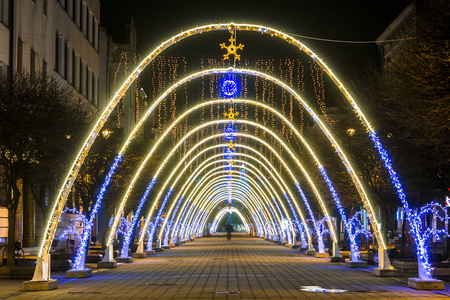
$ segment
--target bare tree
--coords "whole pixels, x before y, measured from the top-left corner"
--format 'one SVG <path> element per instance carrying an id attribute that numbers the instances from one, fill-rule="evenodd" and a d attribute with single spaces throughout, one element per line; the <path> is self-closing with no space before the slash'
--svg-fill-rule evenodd
<path id="1" fill-rule="evenodd" d="M 87 116 L 87 109 L 77 101 L 72 89 L 68 86 L 64 86 L 57 80 L 42 74 L 18 73 L 11 78 L 1 75 L 0 80 L 0 165 L 3 170 L 2 175 L 7 183 L 6 201 L 8 210 L 9 227 L 8 232 L 8 258 L 7 265 L 10 267 L 14 265 L 15 230 L 16 212 L 21 194 L 20 181 L 23 180 L 32 183 L 35 192 L 42 191 L 35 194 L 38 205 L 42 201 L 44 190 L 60 178 L 62 169 L 67 168 L 67 158 L 72 154 L 74 143 L 81 127 L 86 124 Z"/>

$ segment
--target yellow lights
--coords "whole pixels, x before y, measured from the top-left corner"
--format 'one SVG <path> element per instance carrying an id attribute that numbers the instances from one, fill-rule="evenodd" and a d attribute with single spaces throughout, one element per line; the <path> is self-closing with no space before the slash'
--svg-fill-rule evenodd
<path id="1" fill-rule="evenodd" d="M 108 129 L 104 129 L 103 131 L 102 129 L 102 133 L 101 131 L 103 137 L 106 139 L 108 139 L 111 135 L 113 133 L 112 131 Z"/>
<path id="2" fill-rule="evenodd" d="M 230 45 L 226 46 L 226 44 L 224 43 L 220 44 L 221 49 L 226 49 L 227 51 L 227 53 L 223 55 L 223 59 L 226 60 L 230 59 L 229 58 L 229 55 L 234 55 L 234 56 L 236 60 L 240 60 L 240 56 L 241 55 L 237 54 L 237 50 L 243 50 L 244 46 L 243 44 L 238 44 L 240 45 L 236 46 L 235 40 L 232 35 L 229 40 L 230 41 Z"/>
<path id="3" fill-rule="evenodd" d="M 354 135 L 356 131 L 354 128 L 351 128 L 347 129 L 347 135 L 350 136 L 354 136 Z"/>

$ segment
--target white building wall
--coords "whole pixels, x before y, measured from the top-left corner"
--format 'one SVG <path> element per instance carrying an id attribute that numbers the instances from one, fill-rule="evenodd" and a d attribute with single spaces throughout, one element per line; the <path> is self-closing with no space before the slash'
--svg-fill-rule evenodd
<path id="1" fill-rule="evenodd" d="M 100 73 L 100 61 L 98 51 L 98 26 L 100 18 L 100 0 L 14 0 L 14 11 L 13 24 L 7 20 L 1 22 L 3 14 L 8 16 L 9 0 L 0 0 L 0 67 L 9 66 L 15 74 L 20 68 L 29 72 L 44 71 L 71 84 L 76 90 L 94 106 L 98 106 L 98 80 Z M 12 27 L 14 33 L 13 56 L 12 66 L 10 66 L 10 31 Z"/>

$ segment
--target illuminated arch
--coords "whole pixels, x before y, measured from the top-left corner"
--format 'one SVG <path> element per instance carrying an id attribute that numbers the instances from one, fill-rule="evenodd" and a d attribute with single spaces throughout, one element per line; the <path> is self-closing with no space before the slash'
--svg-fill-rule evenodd
<path id="1" fill-rule="evenodd" d="M 285 235 L 274 225 L 279 224 L 273 221 L 279 217 L 276 217 L 273 208 L 267 212 L 267 208 L 265 204 L 269 201 L 259 201 L 257 199 L 252 201 L 240 201 L 246 203 L 248 202 L 250 208 L 253 204 L 253 210 L 260 215 L 260 218 L 264 220 L 264 224 L 267 224 L 269 228 L 272 227 L 269 231 L 270 236 L 277 236 L 277 239 Z M 249 184 L 238 181 L 239 175 L 233 175 L 234 188 L 236 188 L 238 196 L 243 197 L 248 194 Z M 224 187 L 227 180 L 226 175 L 221 175 L 213 179 L 213 180 L 210 186 L 204 189 L 210 189 L 206 192 L 212 192 L 211 190 L 217 187 L 218 184 Z M 197 210 L 207 211 L 207 207 L 214 204 L 206 201 L 207 196 L 206 194 L 203 198 L 205 201 L 201 201 L 202 207 L 197 208 Z M 187 228 L 191 227 L 190 224 L 196 224 L 195 221 L 186 220 L 186 216 L 183 222 L 181 219 L 180 224 Z M 246 200 L 251 200 L 253 192 L 250 192 L 250 199 L 246 197 Z M 226 174 L 223 171 L 219 173 Z M 247 188 L 243 187 L 247 184 Z M 203 207 L 206 207 L 204 210 Z"/>
<path id="2" fill-rule="evenodd" d="M 250 232 L 250 228 L 248 225 L 247 219 L 245 218 L 239 210 L 234 207 L 230 207 L 232 208 L 222 208 L 217 214 L 213 222 L 213 225 L 215 222 L 215 227 L 213 227 L 213 231 L 217 231 L 216 230 L 218 223 L 223 216 L 227 213 L 232 212 L 234 212 L 239 215 L 239 216 L 243 222 L 247 232 L 248 233 Z"/>
<path id="3" fill-rule="evenodd" d="M 198 228 L 203 228 L 206 218 L 209 214 L 214 208 L 217 204 L 226 199 L 227 195 L 226 191 L 226 187 L 223 183 L 223 180 L 219 179 L 215 183 L 213 188 L 215 189 L 215 197 L 212 197 L 212 199 L 207 201 L 202 209 L 201 207 L 197 208 L 199 212 L 196 218 L 202 221 L 197 221 L 193 220 L 188 222 L 185 226 L 187 230 L 186 236 L 189 236 L 190 233 L 196 229 L 192 227 L 195 226 Z M 264 214 L 260 214 L 252 201 L 249 201 L 248 197 L 251 196 L 247 192 L 245 188 L 239 187 L 239 181 L 237 184 L 234 179 L 234 188 L 238 189 L 233 197 L 233 199 L 239 202 L 251 212 L 253 212 L 259 215 L 261 220 L 263 220 L 267 225 L 271 221 L 265 217 Z M 274 227 L 273 231 L 277 230 Z M 221 179 L 225 177 L 221 176 Z M 222 181 L 222 184 L 219 182 Z"/>
<path id="4" fill-rule="evenodd" d="M 227 144 L 220 144 L 208 147 L 204 149 L 191 158 L 189 162 L 185 163 L 186 160 L 195 149 L 200 145 L 204 144 L 208 140 L 217 138 L 223 136 L 223 134 L 218 134 L 213 136 L 208 137 L 200 141 L 192 147 L 188 153 L 181 159 L 177 166 L 178 167 L 173 168 L 172 174 L 178 171 L 179 166 L 185 164 L 183 171 L 179 172 L 176 180 L 173 181 L 177 182 L 186 169 L 187 169 L 196 158 L 201 156 L 204 153 L 213 149 L 227 146 Z M 280 175 L 276 171 L 272 164 L 260 153 L 256 150 L 250 147 L 240 144 L 236 144 L 235 147 L 238 148 L 242 148 L 251 151 L 262 159 L 273 170 L 275 175 L 278 179 L 283 185 L 289 195 L 293 200 L 295 199 L 290 190 L 282 179 Z M 295 183 L 296 182 L 291 170 L 284 161 L 274 149 L 270 145 L 266 144 L 266 146 L 279 160 L 291 176 L 291 180 Z M 266 142 L 256 137 L 246 134 L 236 133 L 236 136 L 240 136 L 245 137 L 252 139 L 261 143 L 266 143 Z M 171 214 L 174 207 L 176 201 L 174 201 L 167 215 Z M 292 215 L 296 211 L 291 207 Z M 162 226 L 165 227 L 167 219 L 166 219 Z M 172 184 L 171 188 L 174 188 L 174 184 Z M 166 184 L 163 186 L 167 186 Z"/>
<path id="5" fill-rule="evenodd" d="M 186 226 L 187 228 L 191 228 L 196 224 L 199 224 L 196 226 L 201 228 L 205 226 L 204 222 L 209 213 L 213 208 L 217 204 L 213 201 L 222 201 L 226 199 L 226 188 L 225 184 L 224 184 L 226 180 L 225 176 L 220 176 L 220 178 L 214 180 L 216 185 L 210 189 L 217 189 L 218 182 L 222 182 L 221 187 L 218 189 L 225 195 L 220 199 L 216 199 L 212 201 L 206 201 L 205 196 L 201 206 L 197 208 L 201 215 L 198 215 L 196 219 L 191 218 Z M 282 228 L 283 219 L 277 223 L 272 225 L 278 225 L 281 227 L 279 228 L 274 228 L 280 232 L 280 229 L 290 230 L 287 228 Z M 239 197 L 243 197 L 244 194 L 237 192 L 235 196 L 238 201 Z M 282 230 L 282 234 L 284 237 L 284 231 Z M 270 222 L 270 220 L 266 220 L 266 222 Z M 242 201 L 242 199 L 241 202 L 246 203 Z M 191 230 L 192 233 L 192 228 Z"/>
<path id="6" fill-rule="evenodd" d="M 274 208 L 271 200 L 275 198 L 270 190 L 271 188 L 273 191 L 273 188 L 269 182 L 265 183 L 263 188 L 258 186 L 256 182 L 251 178 L 247 178 L 252 184 L 252 186 L 246 183 L 241 183 L 248 186 L 250 190 L 254 190 L 253 188 L 254 186 L 261 196 L 259 197 L 255 197 L 256 199 L 261 198 L 265 199 L 262 201 L 255 201 L 256 205 L 268 212 L 267 213 L 270 219 L 271 213 L 274 215 L 273 218 L 278 220 L 279 224 L 281 222 L 282 218 L 279 212 Z M 221 173 L 225 174 L 228 171 L 223 171 L 217 172 L 217 170 L 226 168 L 224 165 L 217 167 L 205 174 L 204 178 L 200 182 L 196 183 L 194 189 L 189 195 L 195 195 L 198 191 L 203 195 L 196 198 L 191 204 L 192 208 L 195 208 L 194 204 L 203 199 L 207 196 L 207 192 L 205 195 L 205 189 L 209 188 L 213 185 L 215 181 L 226 178 L 226 175 L 221 176 L 217 176 L 217 174 Z M 206 169 L 207 167 L 216 163 L 217 162 L 213 162 L 201 169 Z M 208 184 L 205 188 L 201 189 L 204 182 Z M 192 185 L 193 181 L 190 181 L 186 190 L 188 190 L 190 185 Z M 213 176 L 214 180 L 210 182 L 206 181 Z M 269 210 L 263 205 L 264 203 L 268 204 Z M 240 174 L 240 172 L 232 171 L 233 174 Z M 265 191 L 269 191 L 270 197 L 269 197 Z M 139 241 L 143 239 L 142 233 Z M 219 162 L 224 162 L 227 160 L 222 160 Z M 252 169 L 250 172 L 254 173 Z M 270 189 L 266 186 L 270 186 Z M 200 169 L 199 173 L 202 171 Z M 186 199 L 189 200 L 189 198 Z"/>
<path id="7" fill-rule="evenodd" d="M 270 200 L 275 201 L 279 196 L 277 195 L 275 190 L 271 185 L 269 181 L 265 180 L 267 183 L 262 182 L 264 186 L 264 190 L 268 190 L 271 195 L 271 198 L 267 199 L 267 196 L 265 203 L 269 203 L 271 204 Z M 277 219 L 280 224 L 283 217 L 283 212 L 285 216 L 290 216 L 282 203 L 283 211 L 280 210 L 277 203 L 275 208 L 271 207 L 277 212 Z M 249 172 L 255 175 L 262 175 L 257 168 L 250 163 L 246 162 L 252 169 L 245 167 Z M 217 167 L 212 170 L 204 175 L 209 177 L 216 176 L 219 173 L 214 171 L 225 168 L 224 164 L 222 166 Z M 197 197 L 195 201 L 190 204 L 194 206 L 194 202 L 199 202 L 200 206 L 202 201 L 207 195 L 204 197 Z M 257 184 L 252 177 L 246 179 L 250 181 L 258 188 Z M 209 164 L 209 166 L 213 165 L 216 162 L 224 162 L 227 160 L 217 160 Z M 212 159 L 223 155 L 219 154 L 217 155 L 210 158 Z M 292 224 L 289 222 L 291 228 L 293 233 L 294 233 Z M 241 160 L 235 159 L 236 162 L 245 162 Z M 199 182 L 195 185 L 201 186 L 202 182 Z M 241 174 L 237 171 L 233 171 L 239 174 Z M 279 189 L 281 187 L 278 182 Z M 209 179 L 206 177 L 205 181 Z M 274 192 L 275 196 L 271 194 Z M 269 188 L 266 187 L 268 184 Z M 237 155 L 238 157 L 241 153 Z M 226 173 L 225 171 L 222 173 Z M 219 178 L 221 177 L 216 177 Z"/>

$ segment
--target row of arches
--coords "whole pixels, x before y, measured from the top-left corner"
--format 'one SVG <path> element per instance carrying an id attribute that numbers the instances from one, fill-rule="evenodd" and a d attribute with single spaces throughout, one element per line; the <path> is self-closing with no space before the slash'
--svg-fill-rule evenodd
<path id="1" fill-rule="evenodd" d="M 227 23 L 203 26 L 185 31 L 164 42 L 145 58 L 118 91 L 97 121 L 76 158 L 56 200 L 39 253 L 37 266 L 33 280 L 50 280 L 50 272 L 48 266 L 50 245 L 53 240 L 58 220 L 75 179 L 98 134 L 112 111 L 131 84 L 154 58 L 170 46 L 192 35 L 220 30 L 235 30 L 254 31 L 280 38 L 293 45 L 311 57 L 330 77 L 343 94 L 353 108 L 356 115 L 363 123 L 380 154 L 387 155 L 374 129 L 344 86 L 330 69 L 317 55 L 304 45 L 290 36 L 274 29 L 257 25 Z M 290 188 L 281 178 L 276 178 L 276 188 L 269 182 L 264 183 L 264 188 L 256 190 L 257 182 L 247 186 L 239 181 L 238 174 L 234 174 L 233 186 L 248 209 L 248 213 L 257 229 L 255 234 L 275 236 L 278 230 L 278 239 L 284 239 L 292 243 L 296 232 L 306 227 L 305 213 L 298 204 L 302 202 L 317 231 L 316 218 L 299 182 L 284 159 L 277 156 L 293 183 Z M 166 90 L 159 98 L 154 100 L 149 108 L 123 144 L 114 161 L 91 211 L 90 222 L 99 207 L 111 179 L 133 139 L 147 118 L 164 98 L 177 88 L 197 78 L 212 75 L 225 75 L 229 74 L 254 76 L 272 82 L 293 96 L 309 114 L 324 134 L 342 162 L 359 194 L 373 227 L 375 237 L 379 245 L 379 268 L 391 268 L 386 252 L 386 243 L 381 235 L 380 224 L 376 219 L 372 203 L 353 167 L 337 140 L 321 117 L 314 111 L 302 97 L 287 84 L 267 74 L 253 70 L 230 68 L 204 70 L 193 74 L 182 79 Z M 165 228 L 168 219 L 175 219 L 175 224 L 180 223 L 181 237 L 186 232 L 193 233 L 198 223 L 203 224 L 214 205 L 204 199 L 211 195 L 211 188 L 223 192 L 216 184 L 223 184 L 219 166 L 210 171 L 211 180 L 203 180 L 205 187 L 196 183 L 190 194 L 186 192 L 191 188 L 187 180 L 173 201 L 163 225 Z M 334 255 L 339 255 L 336 233 L 329 211 L 319 191 L 298 157 L 284 143 L 281 139 L 268 128 L 259 124 L 245 120 L 239 120 L 235 122 L 259 128 L 272 136 L 284 147 L 298 169 L 307 182 L 327 221 L 334 245 Z M 350 239 L 354 237 L 338 195 L 322 164 L 312 148 L 296 128 L 281 113 L 270 107 L 264 106 L 290 127 L 306 148 L 309 156 L 313 159 L 332 196 L 334 203 L 346 226 Z M 155 218 L 160 216 L 182 173 L 181 171 L 164 198 L 161 197 L 182 163 L 183 159 L 166 180 L 147 215 L 144 228 L 148 227 L 159 204 L 161 206 Z M 170 125 L 146 156 L 130 183 L 118 209 L 117 216 L 121 214 L 135 183 L 151 157 L 180 117 Z M 245 164 L 245 170 L 255 176 L 260 176 L 255 166 L 247 160 L 254 160 L 255 164 L 266 167 L 267 160 L 257 155 L 257 150 L 247 147 L 255 156 L 247 155 L 245 160 L 235 160 Z M 138 216 L 147 198 L 167 160 L 173 155 L 177 145 L 171 149 L 169 154 L 151 179 L 136 211 Z M 84 259 L 90 232 L 88 224 L 74 266 L 76 268 L 84 268 Z M 110 229 L 105 260 L 112 260 L 112 238 L 121 218 L 116 217 Z M 404 207 L 408 206 L 395 172 L 390 173 Z M 222 99 L 199 104 L 186 111 L 183 115 L 187 115 L 201 106 L 220 102 L 225 103 L 230 99 Z M 276 153 L 266 142 L 254 136 L 237 133 L 236 136 L 244 136 L 252 139 Z M 187 136 L 204 127 L 225 123 L 222 119 L 197 126 Z M 212 161 L 205 168 L 221 163 L 220 154 L 207 158 Z M 253 100 L 243 99 L 233 99 L 234 103 L 245 103 L 253 105 L 263 105 Z M 146 230 L 142 230 L 139 240 L 138 251 L 142 250 Z M 289 225 L 286 230 L 280 230 L 274 223 L 283 224 L 283 216 Z M 392 170 L 392 166 L 389 160 L 385 160 L 387 169 Z M 172 238 L 178 238 L 176 227 L 172 231 Z M 311 234 L 306 230 L 306 235 L 311 245 Z M 265 225 L 269 219 L 273 223 L 271 228 Z M 158 238 L 161 241 L 164 230 L 160 230 Z M 297 197 L 292 193 L 293 186 L 297 191 Z M 187 212 L 196 211 L 191 218 Z M 194 196 L 201 192 L 204 197 Z M 239 156 L 244 156 L 244 153 L 235 153 Z M 357 249 L 351 248 L 357 256 Z M 199 144 L 208 142 L 204 139 Z M 238 148 L 246 146 L 238 144 Z"/>

